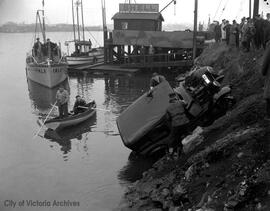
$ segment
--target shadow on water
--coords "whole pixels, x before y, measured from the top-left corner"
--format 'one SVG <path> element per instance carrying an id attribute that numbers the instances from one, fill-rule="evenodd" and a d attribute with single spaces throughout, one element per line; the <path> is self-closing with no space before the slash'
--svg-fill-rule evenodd
<path id="1" fill-rule="evenodd" d="M 118 179 L 122 181 L 122 183 L 131 183 L 136 181 L 137 180 L 142 178 L 142 173 L 150 169 L 154 163 L 158 161 L 164 154 L 165 153 L 160 153 L 150 157 L 149 156 L 145 156 L 139 155 L 134 152 L 131 152 L 129 156 L 127 164 L 119 171 L 118 175 Z"/>
<path id="2" fill-rule="evenodd" d="M 68 159 L 68 153 L 71 152 L 72 142 L 71 140 L 78 141 L 83 141 L 80 143 L 84 144 L 83 149 L 87 149 L 86 142 L 84 142 L 87 136 L 91 133 L 93 128 L 95 128 L 97 120 L 96 113 L 94 116 L 78 125 L 72 127 L 68 127 L 60 130 L 57 130 L 47 129 L 44 134 L 44 138 L 53 143 L 57 143 L 60 147 L 60 151 L 61 151 L 66 162 Z"/>

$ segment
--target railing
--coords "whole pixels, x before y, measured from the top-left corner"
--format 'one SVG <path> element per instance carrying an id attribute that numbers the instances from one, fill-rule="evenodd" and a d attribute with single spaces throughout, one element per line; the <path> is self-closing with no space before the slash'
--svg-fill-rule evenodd
<path id="1" fill-rule="evenodd" d="M 164 66 L 177 66 L 182 64 L 184 65 L 188 63 L 192 62 L 192 57 L 190 57 L 188 53 L 170 53 L 168 54 L 155 54 L 149 55 L 151 54 L 145 55 L 128 55 L 124 57 L 124 60 L 123 65 L 126 66 L 132 66 L 145 67 Z"/>

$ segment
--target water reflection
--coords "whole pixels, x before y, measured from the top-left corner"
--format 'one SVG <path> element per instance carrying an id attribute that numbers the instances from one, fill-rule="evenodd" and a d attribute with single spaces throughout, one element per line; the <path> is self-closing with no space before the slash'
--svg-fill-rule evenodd
<path id="1" fill-rule="evenodd" d="M 90 119 L 75 127 L 69 128 L 59 131 L 46 131 L 44 136 L 52 148 L 60 152 L 64 160 L 68 161 L 70 156 L 74 153 L 79 152 L 82 156 L 87 155 L 95 146 L 101 153 L 107 150 L 104 144 L 109 145 L 116 150 L 116 153 L 122 153 L 121 150 L 129 150 L 124 148 L 117 128 L 116 121 L 121 112 L 125 110 L 128 106 L 149 89 L 149 83 L 152 73 L 124 74 L 110 74 L 82 72 L 80 73 L 69 75 L 69 84 L 64 85 L 70 89 L 70 109 L 75 101 L 75 95 L 81 95 L 87 102 L 94 99 L 97 105 L 101 110 L 97 110 L 96 118 Z M 124 167 L 118 169 L 118 178 L 120 182 L 125 184 L 135 181 L 141 177 L 143 172 L 151 167 L 158 158 L 134 156 L 132 152 L 128 159 L 124 157 L 126 164 Z M 34 82 L 28 82 L 29 94 L 34 109 L 44 110 L 50 108 L 55 99 L 57 88 L 50 89 L 40 86 Z M 167 79 L 173 83 L 174 76 L 170 74 L 170 78 L 164 74 Z M 106 153 L 107 157 L 113 156 L 109 149 Z M 100 158 L 92 157 L 96 154 L 92 152 L 91 161 Z M 117 142 L 108 142 L 108 140 L 117 140 Z M 102 111 L 102 109 L 108 110 L 111 112 Z M 92 148 L 87 148 L 90 143 Z M 87 141 L 91 136 L 91 142 Z M 95 161 L 101 162 L 99 159 Z"/>
<path id="2" fill-rule="evenodd" d="M 34 110 L 38 109 L 40 111 L 45 111 L 50 108 L 51 108 L 51 105 L 55 103 L 55 99 L 56 93 L 59 87 L 60 86 L 64 86 L 66 90 L 70 91 L 68 80 L 66 80 L 57 86 L 53 88 L 49 88 L 41 85 L 35 82 L 28 79 L 27 80 L 29 95 L 29 97 L 32 103 L 31 103 Z"/>
<path id="3" fill-rule="evenodd" d="M 60 151 L 62 152 L 64 160 L 68 161 L 68 155 L 71 151 L 72 143 L 71 145 L 71 140 L 75 139 L 79 145 L 83 146 L 79 148 L 82 148 L 87 155 L 88 151 L 87 140 L 88 135 L 92 132 L 92 128 L 95 128 L 97 119 L 96 114 L 89 119 L 73 127 L 70 127 L 59 130 L 55 130 L 47 129 L 44 134 L 44 138 L 45 138 L 51 142 L 53 142 L 57 143 L 60 147 Z"/>

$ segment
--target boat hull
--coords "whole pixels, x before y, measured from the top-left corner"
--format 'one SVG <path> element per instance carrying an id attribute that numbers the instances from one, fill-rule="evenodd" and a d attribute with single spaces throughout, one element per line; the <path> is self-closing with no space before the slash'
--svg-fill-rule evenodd
<path id="1" fill-rule="evenodd" d="M 46 127 L 51 129 L 54 130 L 58 130 L 72 126 L 78 125 L 79 124 L 94 116 L 96 114 L 96 110 L 94 108 L 96 107 L 94 103 L 94 106 L 91 107 L 86 111 L 82 113 L 76 114 L 78 115 L 73 115 L 66 118 L 60 119 L 61 118 L 56 118 L 49 120 L 44 123 Z"/>
<path id="2" fill-rule="evenodd" d="M 95 64 L 104 62 L 104 52 L 102 51 L 96 51 L 98 52 L 89 53 L 89 55 L 79 56 L 81 55 L 75 56 L 67 56 L 66 58 L 68 65 L 69 68 L 74 68 L 86 66 L 93 65 Z"/>
<path id="3" fill-rule="evenodd" d="M 42 85 L 51 88 L 56 86 L 60 83 L 64 81 L 68 77 L 67 72 L 67 65 L 66 63 L 54 64 L 49 65 L 32 63 L 28 63 L 26 66 L 26 71 L 28 79 L 29 79 Z"/>

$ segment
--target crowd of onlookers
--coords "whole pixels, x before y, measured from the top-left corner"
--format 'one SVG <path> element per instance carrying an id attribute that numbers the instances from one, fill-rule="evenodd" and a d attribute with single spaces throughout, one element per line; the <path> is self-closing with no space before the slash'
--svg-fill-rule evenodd
<path id="1" fill-rule="evenodd" d="M 239 24 L 235 19 L 231 24 L 229 20 L 223 19 L 221 23 L 214 21 L 214 26 L 213 31 L 214 29 L 215 42 L 226 42 L 227 45 L 233 45 L 237 47 L 237 48 L 241 47 L 245 51 L 250 51 L 250 49 L 260 49 L 261 47 L 266 48 L 266 43 L 270 38 L 270 13 L 268 13 L 266 19 L 262 18 L 260 15 L 256 15 L 254 19 L 243 17 Z"/>

